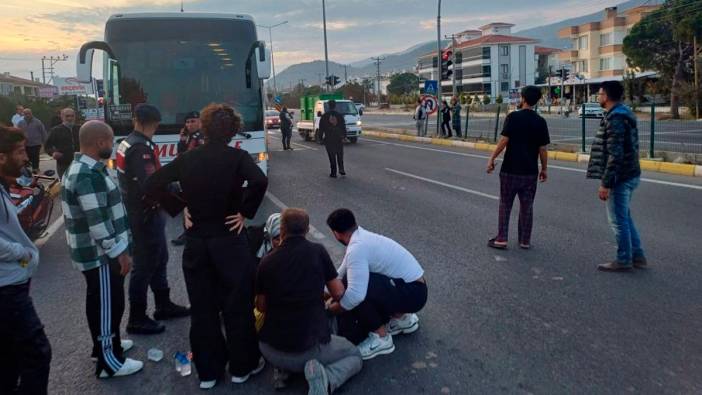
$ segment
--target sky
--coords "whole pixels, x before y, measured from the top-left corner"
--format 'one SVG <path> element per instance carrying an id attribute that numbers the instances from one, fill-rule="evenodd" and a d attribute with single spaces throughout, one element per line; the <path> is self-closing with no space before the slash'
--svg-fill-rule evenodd
<path id="1" fill-rule="evenodd" d="M 150 11 L 159 12 L 180 10 L 181 0 L 1 0 L 0 5 L 0 71 L 28 79 L 32 70 L 35 78 L 41 77 L 41 58 L 66 54 L 69 60 L 56 63 L 56 74 L 66 77 L 75 75 L 75 55 L 83 42 L 102 39 L 105 22 L 111 14 Z M 383 54 L 401 51 L 419 43 L 436 39 L 437 0 L 326 0 L 326 6 L 329 58 L 340 63 L 350 63 Z M 322 22 L 322 0 L 184 0 L 184 10 L 195 12 L 220 12 L 252 15 L 258 24 L 273 25 L 285 21 L 289 22 L 272 30 L 276 69 L 278 73 L 290 65 L 324 58 Z M 624 0 L 492 0 L 442 0 L 442 34 L 472 29 L 491 22 L 506 22 L 515 24 L 513 32 L 599 11 L 606 7 L 618 4 Z M 268 29 L 259 29 L 259 38 L 268 41 Z"/>

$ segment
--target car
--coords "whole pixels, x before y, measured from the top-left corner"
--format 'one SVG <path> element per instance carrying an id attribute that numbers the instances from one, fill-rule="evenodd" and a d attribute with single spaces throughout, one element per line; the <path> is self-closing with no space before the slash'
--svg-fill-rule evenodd
<path id="1" fill-rule="evenodd" d="M 355 103 L 354 104 L 359 114 L 359 115 L 363 115 L 364 109 L 365 111 L 365 106 L 363 103 L 357 102 Z"/>
<path id="2" fill-rule="evenodd" d="M 266 110 L 264 116 L 265 116 L 265 120 L 266 126 L 270 129 L 275 128 L 279 129 L 281 127 L 280 122 L 280 112 L 276 110 Z"/>
<path id="3" fill-rule="evenodd" d="M 604 118 L 604 111 L 599 103 L 585 103 L 584 106 L 585 113 L 584 116 L 587 117 Z M 583 116 L 583 104 L 578 107 L 578 116 L 581 117 Z"/>

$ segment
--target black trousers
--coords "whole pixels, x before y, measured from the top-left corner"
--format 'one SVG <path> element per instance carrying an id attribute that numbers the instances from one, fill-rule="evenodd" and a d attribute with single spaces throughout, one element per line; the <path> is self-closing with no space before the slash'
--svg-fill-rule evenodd
<path id="1" fill-rule="evenodd" d="M 244 376 L 256 368 L 260 357 L 253 313 L 255 264 L 254 259 L 250 252 L 245 234 L 231 235 L 213 238 L 198 238 L 187 235 L 183 258 L 183 267 L 187 290 L 191 305 L 190 343 L 196 368 L 201 381 L 220 379 L 228 362 L 230 374 L 237 376 Z M 224 335 L 222 331 L 222 319 L 224 326 Z"/>
<path id="2" fill-rule="evenodd" d="M 286 149 L 292 148 L 290 146 L 292 134 L 292 130 L 291 129 L 287 129 L 283 128 L 285 129 L 281 129 L 282 139 L 283 148 Z"/>
<path id="3" fill-rule="evenodd" d="M 145 309 L 147 304 L 147 293 L 149 286 L 153 292 L 169 289 L 167 275 L 168 249 L 165 234 L 165 220 L 159 212 L 151 213 L 152 217 L 145 221 L 143 217 L 130 216 L 130 220 L 134 219 L 131 227 L 134 243 L 134 252 L 133 267 L 130 275 L 129 298 L 130 303 Z"/>
<path id="4" fill-rule="evenodd" d="M 41 145 L 37 145 L 35 146 L 26 146 L 26 148 L 27 154 L 33 170 L 39 171 L 40 162 L 40 159 Z"/>
<path id="5" fill-rule="evenodd" d="M 442 134 L 443 136 L 452 137 L 452 130 L 450 124 L 450 120 L 443 120 L 441 124 L 441 128 Z"/>
<path id="6" fill-rule="evenodd" d="M 93 355 L 97 357 L 96 375 L 105 370 L 111 375 L 121 368 L 125 359 L 121 348 L 120 325 L 123 315 L 125 306 L 124 287 L 124 278 L 120 273 L 120 266 L 116 260 L 110 260 L 110 262 L 94 269 L 82 272 L 85 278 L 87 286 L 86 301 L 86 315 L 93 343 Z"/>
<path id="7" fill-rule="evenodd" d="M 353 343 L 358 344 L 367 337 L 368 333 L 376 330 L 383 325 L 388 323 L 393 315 L 404 313 L 415 313 L 421 310 L 426 303 L 428 295 L 426 283 L 418 282 L 407 283 L 401 279 L 393 279 L 377 273 L 370 273 L 366 299 L 352 310 L 343 313 L 337 318 L 339 335 L 345 337 Z"/>
<path id="8" fill-rule="evenodd" d="M 29 294 L 29 283 L 25 284 L 0 287 L 0 394 L 46 394 L 47 390 L 51 357 L 51 348 L 44 331 L 43 326 L 34 308 L 32 300 Z"/>
<path id="9" fill-rule="evenodd" d="M 343 154 L 343 144 L 329 144 L 325 147 L 329 158 L 331 174 L 336 175 L 337 173 L 337 163 L 338 165 L 338 170 L 345 174 Z"/>

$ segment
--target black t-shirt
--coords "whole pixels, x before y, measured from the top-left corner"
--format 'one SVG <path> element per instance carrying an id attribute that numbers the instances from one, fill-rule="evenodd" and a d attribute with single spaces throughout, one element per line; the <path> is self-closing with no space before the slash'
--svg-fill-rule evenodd
<path id="1" fill-rule="evenodd" d="M 260 333 L 260 340 L 279 350 L 287 352 L 301 352 L 321 343 L 329 343 L 331 335 L 323 301 L 324 288 L 327 282 L 337 277 L 337 272 L 329 255 L 323 246 L 309 241 L 302 237 L 292 237 L 285 240 L 282 245 L 263 258 L 258 269 L 256 283 L 256 293 L 265 296 L 267 309 L 264 324 Z"/>
<path id="2" fill-rule="evenodd" d="M 540 147 L 550 144 L 550 139 L 546 121 L 534 111 L 525 109 L 513 112 L 506 117 L 503 128 L 502 135 L 509 138 L 501 169 L 501 173 L 521 175 L 538 175 L 538 160 Z"/>

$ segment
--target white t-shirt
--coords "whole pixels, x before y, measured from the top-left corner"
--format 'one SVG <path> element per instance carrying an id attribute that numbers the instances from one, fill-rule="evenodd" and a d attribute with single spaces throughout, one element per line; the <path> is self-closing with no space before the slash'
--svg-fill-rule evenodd
<path id="1" fill-rule="evenodd" d="M 338 271 L 340 278 L 346 276 L 348 284 L 340 303 L 345 310 L 350 310 L 354 308 L 364 300 L 366 296 L 370 273 L 377 273 L 393 279 L 401 279 L 407 283 L 419 280 L 424 274 L 422 267 L 409 251 L 393 240 L 384 236 L 367 231 L 359 226 L 352 236 L 342 263 Z"/>
<path id="2" fill-rule="evenodd" d="M 14 114 L 11 120 L 14 127 L 18 127 L 20 120 L 21 122 L 24 118 L 23 115 L 18 114 Z"/>

